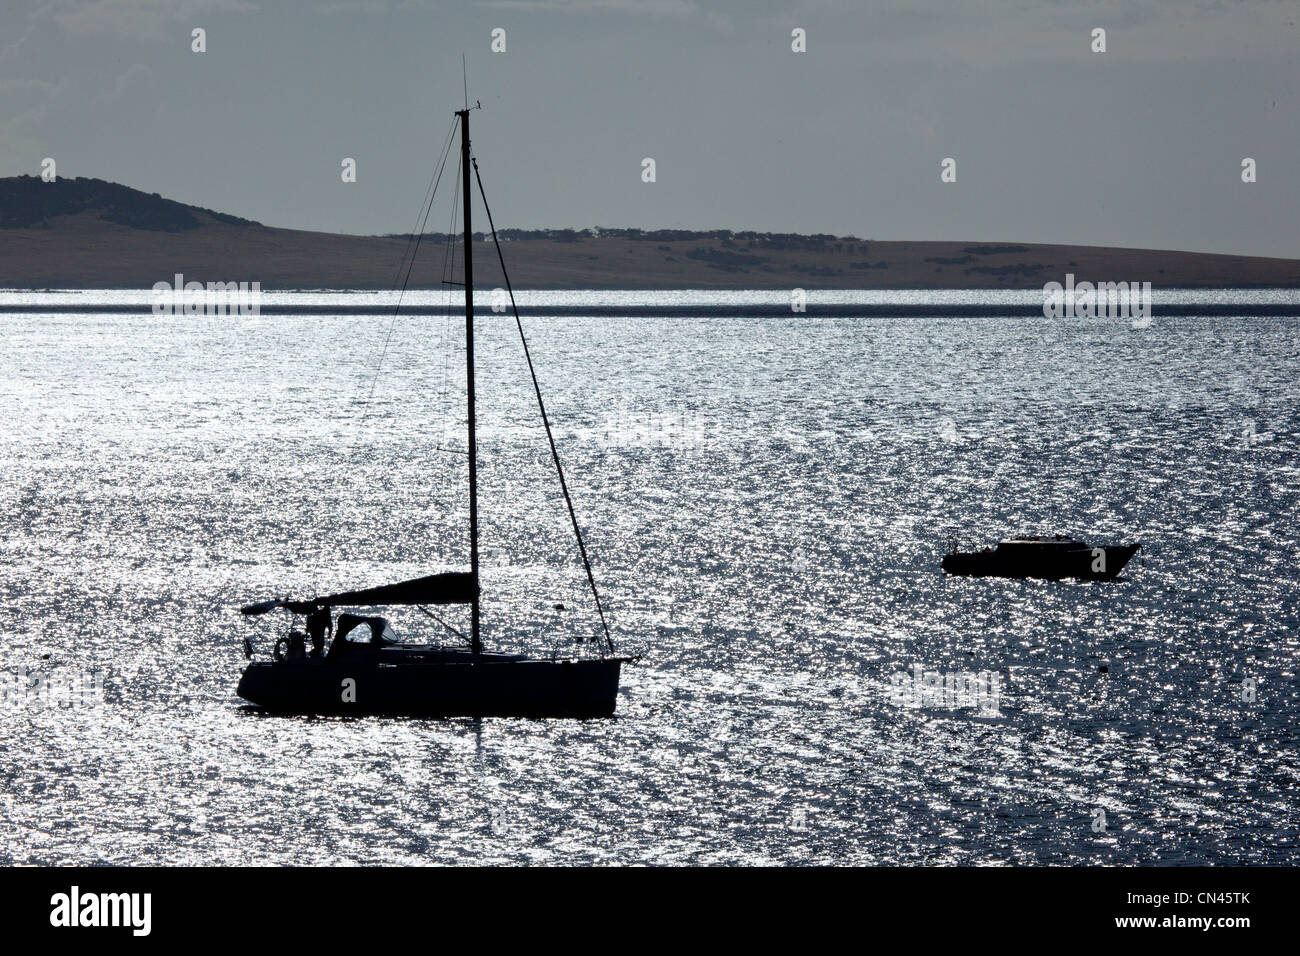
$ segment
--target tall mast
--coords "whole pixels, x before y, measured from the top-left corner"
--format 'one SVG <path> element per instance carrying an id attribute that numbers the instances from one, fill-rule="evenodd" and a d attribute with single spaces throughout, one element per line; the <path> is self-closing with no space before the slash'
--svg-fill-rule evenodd
<path id="1" fill-rule="evenodd" d="M 471 569 L 475 589 L 472 604 L 471 648 L 474 655 L 482 652 L 480 628 L 477 467 L 476 432 L 472 247 L 470 161 L 468 119 L 469 107 L 456 113 L 460 117 L 461 133 L 461 161 L 463 192 L 462 200 L 464 225 L 464 291 L 465 297 L 468 448 L 469 476 Z"/>

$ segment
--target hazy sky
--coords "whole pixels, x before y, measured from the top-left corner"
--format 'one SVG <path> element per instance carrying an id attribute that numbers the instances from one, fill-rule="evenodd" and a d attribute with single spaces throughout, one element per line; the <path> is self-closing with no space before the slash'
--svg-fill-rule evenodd
<path id="1" fill-rule="evenodd" d="M 5 0 L 0 12 L 0 175 L 39 173 L 42 158 L 54 157 L 60 176 L 94 176 L 279 226 L 362 233 L 409 231 L 461 93 L 461 53 L 468 55 L 474 146 L 499 226 L 634 226 L 847 233 L 869 238 L 1070 242 L 1300 257 L 1300 26 L 1298 0 L 986 0 L 778 3 L 773 0 L 501 0 L 497 2 L 193 0 Z M 342 158 L 356 158 L 358 182 L 341 182 Z M 1257 160 L 1258 182 L 1241 182 L 1242 158 Z M 956 159 L 957 182 L 939 181 L 943 158 Z M 190 51 L 194 27 L 206 29 L 207 52 Z M 1106 53 L 1091 52 L 1093 28 L 1106 29 Z M 490 52 L 493 28 L 505 29 L 506 53 Z M 645 156 L 656 159 L 657 183 L 640 179 Z M 790 50 L 795 27 L 806 29 L 807 52 Z"/>

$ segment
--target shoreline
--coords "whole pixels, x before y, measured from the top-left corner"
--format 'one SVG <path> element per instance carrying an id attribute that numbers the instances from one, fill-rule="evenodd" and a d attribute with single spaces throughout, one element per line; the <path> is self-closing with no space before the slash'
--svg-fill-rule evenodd
<path id="1" fill-rule="evenodd" d="M 742 318 L 757 319 L 790 317 L 809 319 L 864 318 L 1046 318 L 1042 304 L 862 303 L 808 304 L 803 312 L 793 312 L 789 304 L 761 303 L 719 306 L 705 303 L 680 305 L 519 305 L 520 317 L 717 318 Z M 1300 303 L 1200 303 L 1154 304 L 1152 314 L 1164 317 L 1300 317 Z M 151 303 L 100 303 L 35 305 L 0 303 L 0 315 L 63 314 L 126 315 L 153 315 Z M 356 304 L 301 304 L 274 302 L 260 305 L 256 315 L 349 315 L 387 317 L 393 315 L 395 308 Z M 396 311 L 399 316 L 438 316 L 460 313 L 460 305 L 404 305 Z M 165 316 L 174 318 L 241 318 L 232 304 L 228 313 Z M 512 318 L 511 313 L 478 307 L 475 318 Z M 1108 321 L 1127 319 L 1128 315 L 1067 318 L 1058 321 Z"/>

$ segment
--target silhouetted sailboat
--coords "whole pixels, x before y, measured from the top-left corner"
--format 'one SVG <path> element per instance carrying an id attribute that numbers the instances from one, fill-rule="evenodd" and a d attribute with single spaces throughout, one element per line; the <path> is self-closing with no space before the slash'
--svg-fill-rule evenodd
<path id="1" fill-rule="evenodd" d="M 614 714 L 622 664 L 636 659 L 616 655 L 516 308 L 516 319 L 553 458 L 603 631 L 604 641 L 600 658 L 531 658 L 525 655 L 485 652 L 480 635 L 480 607 L 478 510 L 469 121 L 469 107 L 458 112 L 463 194 L 465 326 L 466 346 L 470 568 L 467 572 L 442 573 L 385 585 L 306 598 L 270 600 L 243 606 L 242 613 L 253 617 L 278 609 L 307 616 L 307 634 L 295 630 L 275 644 L 274 661 L 251 661 L 238 684 L 238 695 L 270 711 L 290 713 L 371 713 L 401 715 L 562 717 L 602 717 Z M 468 647 L 398 642 L 384 617 L 342 613 L 327 653 L 324 648 L 325 630 L 332 627 L 331 612 L 336 608 L 468 604 L 471 610 Z M 504 274 L 505 265 L 475 161 L 472 165 Z M 312 637 L 313 651 L 306 650 L 307 635 Z M 506 277 L 512 307 L 515 298 Z"/>

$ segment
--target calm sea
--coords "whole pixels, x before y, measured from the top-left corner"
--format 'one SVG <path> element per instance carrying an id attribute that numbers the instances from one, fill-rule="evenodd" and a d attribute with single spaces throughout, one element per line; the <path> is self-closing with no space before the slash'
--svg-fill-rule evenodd
<path id="1" fill-rule="evenodd" d="M 454 316 L 392 317 L 378 297 L 354 294 L 280 296 L 304 304 L 375 302 L 374 315 L 157 318 L 136 308 L 117 314 L 41 312 L 42 305 L 149 301 L 143 292 L 0 296 L 31 311 L 0 315 L 0 679 L 0 863 L 1296 863 L 1300 823 L 1297 690 L 1300 467 L 1300 319 L 1284 317 L 1179 318 L 1175 299 L 1157 297 L 1153 321 L 929 317 L 894 319 L 559 317 L 526 320 L 536 363 L 619 647 L 645 655 L 625 671 L 616 719 L 606 721 L 285 719 L 255 715 L 235 695 L 245 636 L 264 654 L 286 622 L 241 620 L 239 604 L 276 595 L 353 588 L 466 565 L 462 323 Z M 513 321 L 487 311 L 478 328 L 486 643 L 495 648 L 589 654 L 597 624 L 548 457 Z M 951 538 L 979 547 L 1025 531 L 1143 544 L 1119 583 L 1090 584 L 944 578 L 938 566 Z M 547 293 L 548 303 L 767 302 L 766 293 Z M 980 702 L 911 697 L 915 668 L 996 688 Z M 390 611 L 398 635 L 436 638 L 440 626 L 411 608 Z M 945 301 L 951 293 L 840 293 L 873 302 Z M 1276 293 L 1232 292 L 1240 303 L 1279 301 Z"/>

